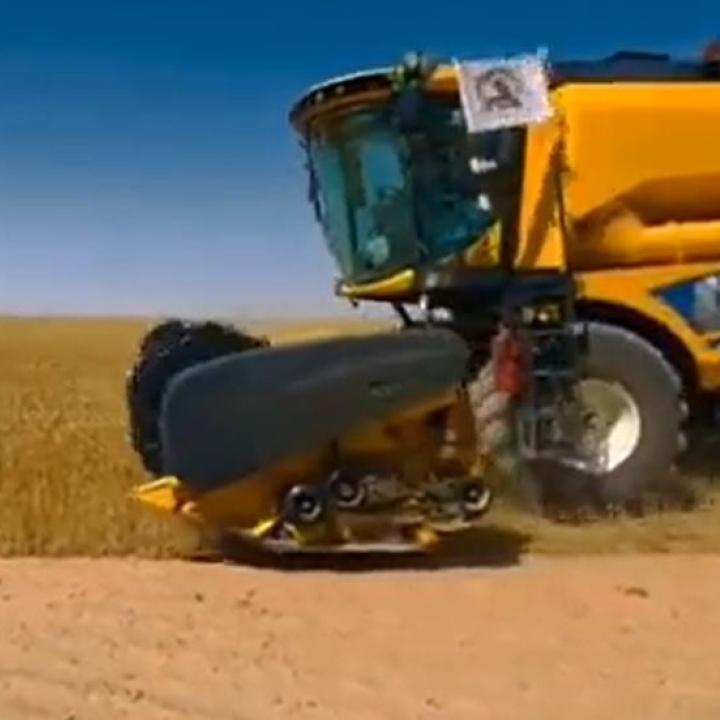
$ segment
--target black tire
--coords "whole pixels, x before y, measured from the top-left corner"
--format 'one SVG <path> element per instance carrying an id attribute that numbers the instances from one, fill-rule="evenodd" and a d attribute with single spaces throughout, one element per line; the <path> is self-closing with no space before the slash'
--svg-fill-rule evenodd
<path id="1" fill-rule="evenodd" d="M 162 452 L 160 437 L 159 419 L 164 393 L 170 379 L 178 373 L 197 364 L 233 353 L 241 352 L 268 345 L 266 339 L 249 336 L 229 326 L 214 322 L 188 322 L 177 320 L 168 320 L 153 328 L 142 340 L 137 361 L 128 375 L 126 386 L 126 400 L 128 412 L 130 442 L 146 470 L 157 477 L 163 473 Z"/>
<path id="2" fill-rule="evenodd" d="M 683 411 L 682 388 L 678 375 L 657 349 L 639 336 L 616 326 L 593 322 L 588 325 L 589 346 L 582 373 L 583 378 L 593 378 L 619 383 L 634 400 L 640 417 L 640 437 L 631 455 L 617 467 L 601 475 L 589 474 L 547 461 L 529 463 L 529 471 L 538 488 L 543 506 L 552 513 L 558 509 L 572 512 L 580 507 L 603 511 L 623 510 L 635 513 L 642 512 L 649 498 L 661 498 L 675 482 L 672 471 L 677 457 L 683 448 Z"/>
<path id="3" fill-rule="evenodd" d="M 159 323 L 150 329 L 141 340 L 140 353 L 143 354 L 152 352 L 153 347 L 167 345 L 177 341 L 191 328 L 192 323 L 179 319 L 172 318 Z"/>

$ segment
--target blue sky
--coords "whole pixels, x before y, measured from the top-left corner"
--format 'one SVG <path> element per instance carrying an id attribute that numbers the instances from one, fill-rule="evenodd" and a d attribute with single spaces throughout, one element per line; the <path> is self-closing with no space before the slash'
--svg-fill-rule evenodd
<path id="1" fill-rule="evenodd" d="M 552 58 L 587 57 L 633 47 L 693 56 L 720 27 L 716 1 L 610 0 L 593 3 L 516 0 L 512 2 L 416 2 L 306 0 L 290 2 L 252 2 L 213 0 L 0 0 L 0 312 L 229 315 L 332 314 L 345 307 L 332 299 L 334 270 L 306 201 L 306 185 L 295 138 L 287 123 L 288 106 L 307 86 L 326 77 L 365 67 L 391 64 L 411 48 L 464 59 L 547 47 Z"/>

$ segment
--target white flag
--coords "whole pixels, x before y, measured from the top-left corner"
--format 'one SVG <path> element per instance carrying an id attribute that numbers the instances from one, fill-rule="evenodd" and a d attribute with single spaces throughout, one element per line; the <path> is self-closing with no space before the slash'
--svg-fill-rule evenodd
<path id="1" fill-rule="evenodd" d="M 515 58 L 459 63 L 458 68 L 461 100 L 469 133 L 476 133 L 503 128 L 542 122 L 552 116 L 552 107 L 550 102 L 547 78 L 543 61 L 539 56 L 523 56 Z"/>

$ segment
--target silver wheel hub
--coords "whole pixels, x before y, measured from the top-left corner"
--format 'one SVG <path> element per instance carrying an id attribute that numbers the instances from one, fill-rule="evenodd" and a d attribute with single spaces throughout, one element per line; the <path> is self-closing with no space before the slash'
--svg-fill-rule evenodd
<path id="1" fill-rule="evenodd" d="M 619 383 L 589 377 L 579 382 L 575 392 L 580 411 L 579 426 L 574 434 L 579 430 L 579 452 L 583 469 L 594 474 L 605 474 L 613 471 L 627 461 L 635 451 L 640 441 L 642 425 L 639 408 L 630 393 Z"/>

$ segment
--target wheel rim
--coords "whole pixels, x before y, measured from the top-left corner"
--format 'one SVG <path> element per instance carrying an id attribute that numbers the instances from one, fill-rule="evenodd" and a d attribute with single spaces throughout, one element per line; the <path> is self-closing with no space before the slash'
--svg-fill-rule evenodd
<path id="1" fill-rule="evenodd" d="M 285 517 L 292 523 L 298 523 L 304 525 L 314 524 L 320 520 L 324 511 L 323 503 L 321 497 L 312 490 L 297 486 L 290 490 L 285 500 Z"/>
<path id="2" fill-rule="evenodd" d="M 464 493 L 463 502 L 465 511 L 471 515 L 479 515 L 484 513 L 489 507 L 491 503 L 493 495 L 491 489 L 487 487 L 482 487 L 474 484 L 467 487 Z"/>
<path id="3" fill-rule="evenodd" d="M 640 441 L 642 424 L 639 408 L 631 394 L 619 383 L 593 378 L 588 378 L 579 382 L 576 391 L 583 412 L 582 447 L 582 454 L 587 460 L 587 469 L 596 474 L 604 474 L 614 471 L 629 459 L 636 449 Z"/>
<path id="4" fill-rule="evenodd" d="M 341 508 L 352 509 L 358 507 L 363 504 L 364 498 L 364 489 L 362 485 L 359 481 L 353 481 L 345 480 L 338 483 L 336 487 L 336 502 Z"/>
<path id="5" fill-rule="evenodd" d="M 366 497 L 366 488 L 362 478 L 353 474 L 349 474 L 342 470 L 338 470 L 333 476 L 329 484 L 330 494 L 336 506 L 341 509 L 355 509 L 364 504 Z"/>
<path id="6" fill-rule="evenodd" d="M 298 519 L 306 523 L 315 522 L 320 517 L 321 511 L 320 503 L 314 498 L 307 496 L 300 498 L 297 504 L 297 511 Z"/>

